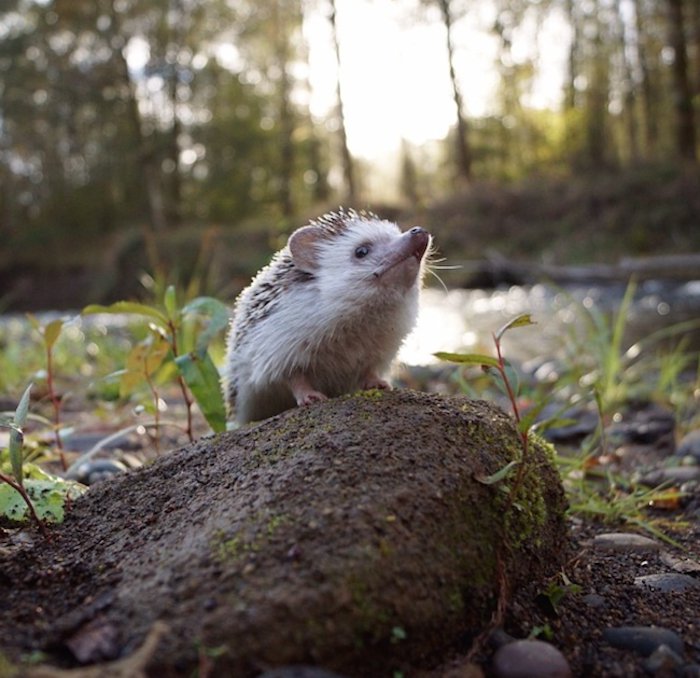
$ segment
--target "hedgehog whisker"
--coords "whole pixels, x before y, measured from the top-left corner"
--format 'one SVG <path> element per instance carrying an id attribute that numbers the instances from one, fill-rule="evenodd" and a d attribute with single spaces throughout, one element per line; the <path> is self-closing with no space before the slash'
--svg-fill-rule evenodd
<path id="1" fill-rule="evenodd" d="M 426 271 L 434 277 L 439 283 L 445 292 L 449 292 L 448 288 L 440 276 L 434 271 L 432 266 L 426 264 Z"/>

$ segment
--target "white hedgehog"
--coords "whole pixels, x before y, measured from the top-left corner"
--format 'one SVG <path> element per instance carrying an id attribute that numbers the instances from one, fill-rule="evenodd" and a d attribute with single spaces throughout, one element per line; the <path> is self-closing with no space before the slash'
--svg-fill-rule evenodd
<path id="1" fill-rule="evenodd" d="M 431 238 L 427 231 L 418 227 L 402 233 L 397 225 L 369 213 L 341 209 L 338 213 L 329 213 L 292 233 L 286 246 L 274 255 L 269 265 L 262 269 L 237 299 L 227 343 L 227 353 L 223 376 L 224 392 L 229 412 L 240 423 L 263 419 L 298 405 L 306 405 L 360 389 L 389 387 L 383 378 L 405 337 L 415 324 L 425 258 Z"/>

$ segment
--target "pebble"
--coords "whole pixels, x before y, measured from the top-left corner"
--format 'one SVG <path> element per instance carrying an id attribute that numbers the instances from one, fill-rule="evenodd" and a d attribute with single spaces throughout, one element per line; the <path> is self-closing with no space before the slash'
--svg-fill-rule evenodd
<path id="1" fill-rule="evenodd" d="M 639 481 L 640 483 L 650 487 L 655 487 L 663 483 L 668 482 L 679 484 L 700 480 L 700 465 L 695 466 L 675 466 L 656 470 L 641 477 Z"/>
<path id="2" fill-rule="evenodd" d="M 268 670 L 258 676 L 258 678 L 343 678 L 339 674 L 317 667 L 301 665 L 280 667 Z"/>
<path id="3" fill-rule="evenodd" d="M 683 658 L 666 645 L 662 644 L 644 661 L 643 665 L 645 670 L 652 675 L 675 675 L 675 671 L 684 664 Z"/>
<path id="4" fill-rule="evenodd" d="M 92 485 L 128 471 L 127 467 L 122 463 L 116 460 L 102 459 L 97 459 L 86 462 L 78 467 L 75 472 L 75 479 L 86 485 Z"/>
<path id="5" fill-rule="evenodd" d="M 551 644 L 538 640 L 517 640 L 499 648 L 494 655 L 492 665 L 493 675 L 497 678 L 571 678 L 572 674 L 568 661 L 560 651 Z"/>
<path id="6" fill-rule="evenodd" d="M 662 563 L 681 573 L 688 574 L 694 573 L 696 574 L 700 574 L 700 562 L 694 560 L 686 557 L 677 557 L 668 552 L 665 551 L 661 553 L 660 559 Z"/>
<path id="7" fill-rule="evenodd" d="M 623 422 L 611 425 L 606 430 L 609 440 L 646 445 L 654 444 L 674 432 L 675 422 L 673 413 L 655 406 L 650 406 L 626 416 Z"/>
<path id="8" fill-rule="evenodd" d="M 549 428 L 544 429 L 543 435 L 548 441 L 561 443 L 568 442 L 574 442 L 581 439 L 590 434 L 597 428 L 599 418 L 596 413 L 581 409 L 571 409 L 560 413 L 557 406 L 545 407 L 538 417 L 538 421 L 545 421 L 555 416 L 559 420 L 572 420 L 572 423 L 559 426 L 555 425 Z"/>
<path id="9" fill-rule="evenodd" d="M 636 586 L 644 586 L 666 593 L 679 593 L 694 589 L 700 589 L 700 580 L 687 574 L 671 573 L 661 573 L 635 577 L 634 582 Z"/>
<path id="10" fill-rule="evenodd" d="M 110 434 L 106 432 L 100 432 L 96 433 L 75 433 L 65 436 L 63 440 L 64 447 L 74 452 L 86 452 L 104 441 Z M 128 433 L 121 436 L 116 437 L 106 444 L 102 445 L 102 449 L 110 450 L 122 448 L 128 444 L 129 440 Z"/>
<path id="11" fill-rule="evenodd" d="M 696 429 L 685 435 L 681 440 L 678 445 L 676 454 L 681 457 L 688 456 L 695 458 L 699 464 L 700 462 L 700 429 Z"/>
<path id="12" fill-rule="evenodd" d="M 621 551 L 634 552 L 657 551 L 661 550 L 661 544 L 653 539 L 633 533 L 618 532 L 620 533 L 604 533 L 597 535 L 592 539 L 591 543 L 594 549 L 604 551 Z"/>
<path id="13" fill-rule="evenodd" d="M 659 627 L 626 626 L 624 627 L 608 628 L 603 631 L 603 639 L 614 647 L 632 650 L 643 656 L 648 657 L 654 653 L 660 646 L 665 645 L 677 654 L 683 656 L 684 646 L 682 639 L 673 631 Z"/>
<path id="14" fill-rule="evenodd" d="M 597 594 L 593 593 L 589 593 L 582 597 L 582 601 L 588 606 L 592 608 L 602 608 L 607 606 L 607 602 L 604 596 Z"/>

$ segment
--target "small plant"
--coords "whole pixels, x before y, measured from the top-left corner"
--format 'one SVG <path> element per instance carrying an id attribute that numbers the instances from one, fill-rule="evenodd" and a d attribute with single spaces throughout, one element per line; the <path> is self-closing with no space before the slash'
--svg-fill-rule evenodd
<path id="1" fill-rule="evenodd" d="M 226 429 L 226 419 L 225 408 L 219 382 L 219 375 L 209 352 L 209 346 L 215 336 L 227 325 L 229 318 L 228 308 L 216 299 L 209 297 L 197 297 L 179 309 L 174 286 L 169 286 L 165 292 L 162 308 L 134 302 L 117 302 L 109 306 L 91 305 L 83 309 L 83 314 L 109 313 L 114 314 L 133 314 L 148 320 L 149 337 L 133 349 L 127 361 L 126 375 L 121 380 L 122 391 L 142 381 L 147 383 L 158 410 L 158 394 L 153 381 L 154 372 L 159 369 L 173 371 L 186 406 L 187 417 L 186 432 L 190 440 L 194 440 L 192 414 L 192 407 L 195 401 L 209 425 L 215 433 Z M 209 318 L 202 329 L 202 318 Z"/>
<path id="2" fill-rule="evenodd" d="M 504 334 L 509 330 L 534 324 L 530 314 L 521 314 L 509 321 L 493 334 L 493 338 L 496 351 L 496 357 L 480 354 L 466 354 L 442 352 L 434 354 L 439 359 L 464 365 L 476 365 L 495 378 L 495 382 L 509 400 L 515 420 L 521 445 L 521 458 L 513 460 L 494 474 L 480 480 L 486 484 L 493 484 L 501 482 L 518 466 L 518 471 L 514 482 L 509 491 L 510 503 L 512 503 L 522 482 L 528 459 L 530 432 L 536 417 L 544 406 L 544 402 L 530 409 L 526 415 L 522 414 L 518 403 L 519 381 L 517 372 L 503 354 L 501 341 Z"/>
<path id="3" fill-rule="evenodd" d="M 34 464 L 25 461 L 23 452 L 24 438 L 24 427 L 28 418 L 29 402 L 31 389 L 31 385 L 24 391 L 12 418 L 7 421 L 0 422 L 0 426 L 9 428 L 9 444 L 6 453 L 0 453 L 0 515 L 10 522 L 22 522 L 30 517 L 46 536 L 44 521 L 59 522 L 63 521 L 65 504 L 80 495 L 86 489 L 79 484 L 59 478 L 47 473 Z"/>
<path id="4" fill-rule="evenodd" d="M 54 384 L 54 348 L 63 328 L 64 321 L 60 319 L 50 321 L 46 325 L 42 325 L 36 317 L 31 314 L 26 314 L 32 326 L 40 335 L 44 344 L 46 367 L 46 378 L 48 394 L 53 410 L 53 426 L 56 448 L 59 454 L 63 470 L 67 470 L 67 463 L 64 452 L 60 430 L 61 426 L 61 399 L 56 392 Z"/>
<path id="5" fill-rule="evenodd" d="M 522 414 L 518 402 L 519 380 L 517 373 L 503 355 L 501 342 L 504 334 L 509 330 L 534 324 L 530 314 L 521 314 L 510 320 L 493 334 L 496 357 L 479 354 L 465 354 L 440 352 L 435 354 L 439 359 L 464 365 L 478 365 L 495 379 L 496 384 L 508 398 L 515 419 L 521 450 L 519 458 L 514 459 L 492 475 L 479 479 L 482 483 L 490 485 L 498 484 L 501 489 L 507 493 L 507 501 L 503 511 L 507 520 L 513 508 L 518 508 L 516 498 L 529 467 L 529 440 L 534 419 L 544 405 L 544 401 L 538 406 L 533 407 L 526 415 Z M 509 584 L 505 568 L 505 551 L 510 547 L 504 533 L 501 538 L 497 555 L 497 570 L 498 596 L 491 624 L 491 629 L 501 625 L 505 616 L 509 595 Z M 474 642 L 470 655 L 477 652 L 486 640 L 488 632 L 484 631 Z M 514 481 L 509 487 L 505 482 L 508 476 L 517 468 Z"/>

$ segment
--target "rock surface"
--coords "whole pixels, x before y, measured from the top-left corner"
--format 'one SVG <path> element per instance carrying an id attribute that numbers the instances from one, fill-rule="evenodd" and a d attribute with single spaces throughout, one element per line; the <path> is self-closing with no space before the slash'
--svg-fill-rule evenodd
<path id="1" fill-rule="evenodd" d="M 512 587 L 547 576 L 564 562 L 566 542 L 563 492 L 545 445 L 533 440 L 530 450 L 537 471 L 527 474 L 517 498 L 518 510 L 505 511 L 507 493 L 482 481 L 518 455 L 519 443 L 509 416 L 485 402 L 400 391 L 390 393 L 368 392 L 289 412 L 253 426 L 203 441 L 170 455 L 150 467 L 97 486 L 77 502 L 65 523 L 55 530 L 51 542 L 40 541 L 0 560 L 0 649 L 15 660 L 24 652 L 41 648 L 51 660 L 70 664 L 69 649 L 78 646 L 91 662 L 126 657 L 138 647 L 158 619 L 168 625 L 148 666 L 149 676 L 189 675 L 205 655 L 217 675 L 253 676 L 279 665 L 312 664 L 353 677 L 434 664 L 443 652 L 484 629 L 494 609 L 500 559 Z M 501 548 L 504 534 L 511 548 Z"/>

